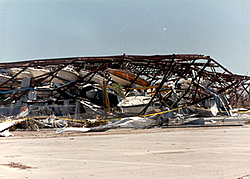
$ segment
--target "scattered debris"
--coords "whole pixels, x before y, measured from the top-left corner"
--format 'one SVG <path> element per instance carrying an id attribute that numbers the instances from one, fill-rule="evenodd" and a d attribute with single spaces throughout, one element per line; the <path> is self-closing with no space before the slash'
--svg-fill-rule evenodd
<path id="1" fill-rule="evenodd" d="M 249 119 L 250 76 L 235 75 L 209 56 L 194 54 L 181 54 L 146 56 L 128 55 L 124 54 L 120 56 L 90 57 L 77 57 L 27 61 L 7 63 L 0 63 L 0 133 L 8 129 L 37 130 L 44 128 L 56 128 L 60 131 L 74 130 L 70 127 L 85 127 L 77 130 L 86 132 L 91 131 L 105 130 L 118 127 L 146 128 L 151 126 L 194 125 L 218 124 L 226 121 L 226 117 L 235 117 L 241 120 L 244 116 Z M 216 116 L 220 120 L 206 119 Z"/>
<path id="2" fill-rule="evenodd" d="M 245 175 L 238 178 L 239 179 L 250 179 L 250 174 L 246 175 Z"/>
<path id="3" fill-rule="evenodd" d="M 99 127 L 85 128 L 61 128 L 56 131 L 56 133 L 60 133 L 64 132 L 75 131 L 83 132 L 104 131 L 109 129 L 120 128 L 118 127 L 125 128 L 135 128 L 142 129 L 147 128 L 151 126 L 155 125 L 156 121 L 148 118 L 134 117 L 129 117 L 121 119 L 115 121 L 111 121 L 109 124 L 100 126 Z"/>
<path id="4" fill-rule="evenodd" d="M 16 168 L 24 170 L 33 169 L 37 167 L 33 167 L 22 164 L 18 162 L 19 163 L 13 162 L 8 163 L 10 164 L 3 164 L 1 165 L 8 166 L 11 168 Z"/>
<path id="5" fill-rule="evenodd" d="M 2 132 L 0 132 L 0 137 L 6 137 L 15 136 L 8 131 L 10 130 L 6 130 Z"/>
<path id="6" fill-rule="evenodd" d="M 244 123 L 247 125 L 249 125 L 250 123 L 250 119 Z"/>
<path id="7" fill-rule="evenodd" d="M 205 125 L 205 121 L 204 118 L 199 118 L 195 119 L 190 119 L 186 122 L 185 122 L 181 125 Z"/>
<path id="8" fill-rule="evenodd" d="M 17 124 L 19 124 L 19 123 L 24 121 L 24 119 L 21 119 L 17 120 L 7 121 L 0 123 L 0 132 L 5 131 L 13 126 Z"/>

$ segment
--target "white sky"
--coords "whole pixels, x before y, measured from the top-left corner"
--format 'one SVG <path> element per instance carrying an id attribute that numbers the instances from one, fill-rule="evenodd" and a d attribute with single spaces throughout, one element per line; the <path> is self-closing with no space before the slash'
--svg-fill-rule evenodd
<path id="1" fill-rule="evenodd" d="M 76 56 L 119 55 L 124 53 L 129 54 L 162 54 L 195 53 L 209 55 L 234 73 L 250 75 L 250 0 L 244 0 L 133 0 L 36 0 L 0 0 L 0 62 L 47 58 Z"/>

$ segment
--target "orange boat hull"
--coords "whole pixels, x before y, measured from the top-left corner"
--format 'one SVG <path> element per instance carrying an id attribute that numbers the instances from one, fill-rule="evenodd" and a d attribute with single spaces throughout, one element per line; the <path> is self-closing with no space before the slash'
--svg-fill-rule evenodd
<path id="1" fill-rule="evenodd" d="M 122 85 L 123 86 L 130 86 L 130 85 L 134 80 L 134 83 L 139 85 L 142 86 L 147 86 L 150 84 L 147 81 L 139 77 L 135 80 L 136 76 L 136 75 L 128 71 L 115 69 L 108 69 L 109 72 L 111 77 L 112 77 L 113 81 L 114 81 Z"/>

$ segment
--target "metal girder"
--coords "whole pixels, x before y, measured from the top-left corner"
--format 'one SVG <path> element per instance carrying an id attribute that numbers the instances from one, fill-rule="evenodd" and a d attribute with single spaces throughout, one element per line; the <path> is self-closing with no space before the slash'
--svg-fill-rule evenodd
<path id="1" fill-rule="evenodd" d="M 24 72 L 27 67 L 41 68 L 44 67 L 49 67 L 53 70 L 46 74 L 32 78 L 32 87 L 36 87 L 45 84 L 45 79 L 49 77 L 55 77 L 55 73 L 59 71 L 64 67 L 71 64 L 77 72 L 83 69 L 91 71 L 88 74 L 76 81 L 67 84 L 58 89 L 66 89 L 74 88 L 87 83 L 84 79 L 90 75 L 96 74 L 100 71 L 104 71 L 108 68 L 116 68 L 128 70 L 135 74 L 136 78 L 133 82 L 138 78 L 143 76 L 146 77 L 150 85 L 155 85 L 162 86 L 167 83 L 171 83 L 176 90 L 185 82 L 189 83 L 184 93 L 180 92 L 176 92 L 178 99 L 171 105 L 181 105 L 180 101 L 185 100 L 185 104 L 194 104 L 198 101 L 206 99 L 212 96 L 205 92 L 201 92 L 200 84 L 212 90 L 217 94 L 228 91 L 226 93 L 231 96 L 229 100 L 231 104 L 242 103 L 242 100 L 246 105 L 246 103 L 250 93 L 249 86 L 250 76 L 236 75 L 231 72 L 209 56 L 206 56 L 198 54 L 183 54 L 161 55 L 129 55 L 123 54 L 123 55 L 88 57 L 81 57 L 59 58 L 50 59 L 32 60 L 4 63 L 0 63 L 0 69 L 22 68 Z M 14 81 L 17 74 L 10 79 L 0 84 L 1 90 L 8 89 L 7 84 L 9 85 L 18 84 Z M 17 92 L 12 95 L 17 101 L 23 94 L 27 92 Z M 157 97 L 161 88 L 158 87 L 155 91 L 155 97 Z M 172 98 L 172 92 L 167 98 Z M 107 78 L 111 79 L 107 72 Z M 244 94 L 248 94 L 247 98 Z M 237 98 L 237 102 L 233 101 Z"/>

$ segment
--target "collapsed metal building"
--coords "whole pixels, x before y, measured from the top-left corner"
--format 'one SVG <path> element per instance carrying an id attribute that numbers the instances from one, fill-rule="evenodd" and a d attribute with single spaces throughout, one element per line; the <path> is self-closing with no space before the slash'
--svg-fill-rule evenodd
<path id="1" fill-rule="evenodd" d="M 209 106 L 205 104 L 207 100 L 211 99 L 220 101 L 219 107 L 219 111 L 223 111 L 225 114 L 230 115 L 231 106 L 249 107 L 250 85 L 249 81 L 250 77 L 234 74 L 228 70 L 215 60 L 208 56 L 192 54 L 154 55 L 150 56 L 130 55 L 123 54 L 116 56 L 81 57 L 46 59 L 22 61 L 7 63 L 0 63 L 0 104 L 2 108 L 8 106 L 8 110 L 2 110 L 0 115 L 5 116 L 15 115 L 13 111 L 14 106 L 19 106 L 19 111 L 24 106 L 31 106 L 34 112 L 37 106 L 39 106 L 38 112 L 33 115 L 41 115 L 39 112 L 44 106 L 53 105 L 63 105 L 62 112 L 56 112 L 64 116 L 69 113 L 69 107 L 75 115 L 75 119 L 80 117 L 75 113 L 80 113 L 79 104 L 84 105 L 83 113 L 88 116 L 89 109 L 96 107 L 106 112 L 99 114 L 97 109 L 95 114 L 110 116 L 126 116 L 123 111 L 118 112 L 117 108 L 119 101 L 125 98 L 131 91 L 135 91 L 146 94 L 149 96 L 141 109 L 132 115 L 140 115 L 147 114 L 151 106 L 155 105 L 154 109 L 158 108 L 158 111 L 194 106 L 209 109 Z M 111 95 L 120 97 L 114 100 Z M 96 92 L 93 97 L 93 88 Z M 97 91 L 101 93 L 97 95 Z"/>

